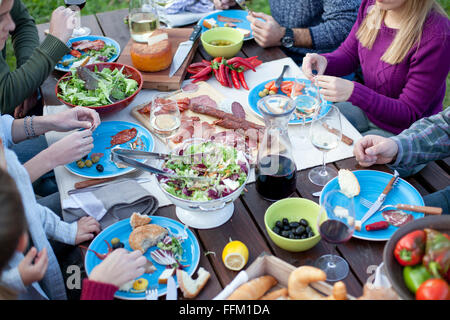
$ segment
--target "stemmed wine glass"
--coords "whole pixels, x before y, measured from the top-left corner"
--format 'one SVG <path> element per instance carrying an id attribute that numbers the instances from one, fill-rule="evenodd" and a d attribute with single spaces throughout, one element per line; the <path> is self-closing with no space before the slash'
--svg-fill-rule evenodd
<path id="1" fill-rule="evenodd" d="M 311 117 L 318 108 L 319 104 L 319 100 L 307 90 L 305 95 L 302 91 L 305 85 L 304 79 L 299 76 L 295 76 L 294 83 L 291 92 L 291 99 L 293 100 L 296 107 L 294 114 L 302 118 L 302 133 L 300 136 L 301 140 L 306 141 L 307 135 L 303 133 L 306 126 L 306 118 Z"/>
<path id="2" fill-rule="evenodd" d="M 91 33 L 91 29 L 90 28 L 81 26 L 81 15 L 80 11 L 82 10 L 86 3 L 86 0 L 64 0 L 65 5 L 75 13 L 75 17 L 76 21 L 75 23 L 75 27 L 73 31 L 72 37 L 77 37 L 86 36 L 90 34 Z"/>
<path id="3" fill-rule="evenodd" d="M 344 243 L 352 237 L 355 227 L 355 218 L 354 199 L 348 197 L 339 190 L 332 190 L 326 194 L 320 207 L 320 211 L 318 219 L 318 229 L 322 238 L 333 246 L 335 252 L 336 250 L 336 244 Z M 315 266 L 325 272 L 327 276 L 327 281 L 338 281 L 343 279 L 348 275 L 349 269 L 348 263 L 341 257 L 335 254 L 325 254 L 315 261 Z"/>
<path id="4" fill-rule="evenodd" d="M 169 25 L 169 23 L 167 19 L 167 8 L 171 6 L 175 1 L 176 0 L 155 0 L 155 4 L 156 4 L 158 10 L 158 14 L 160 18 L 161 22 L 162 22 L 167 25 Z"/>
<path id="5" fill-rule="evenodd" d="M 323 186 L 332 179 L 337 176 L 337 171 L 330 167 L 326 166 L 325 157 L 326 152 L 337 148 L 342 137 L 341 115 L 337 107 L 333 106 L 330 106 L 330 110 L 324 115 L 319 112 L 315 112 L 313 118 L 310 129 L 310 139 L 312 144 L 323 153 L 322 162 L 322 167 L 317 167 L 311 170 L 308 175 L 311 182 L 319 186 Z"/>
<path id="6" fill-rule="evenodd" d="M 167 94 L 159 94 L 154 97 L 152 102 L 152 106 L 150 116 L 150 124 L 154 131 L 159 136 L 164 139 L 172 137 L 177 131 L 180 126 L 181 122 L 181 118 L 179 109 L 176 100 L 171 99 L 167 97 Z"/>

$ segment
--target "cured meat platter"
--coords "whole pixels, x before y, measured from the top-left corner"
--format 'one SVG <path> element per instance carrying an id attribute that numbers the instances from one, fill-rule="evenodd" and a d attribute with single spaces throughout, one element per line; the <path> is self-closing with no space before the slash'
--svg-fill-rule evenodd
<path id="1" fill-rule="evenodd" d="M 262 138 L 264 123 L 252 113 L 247 111 L 237 102 L 226 98 L 206 82 L 199 82 L 196 84 L 189 84 L 169 97 L 176 100 L 181 113 L 181 124 L 176 134 L 168 139 L 163 139 L 163 142 L 172 150 L 182 146 L 183 142 L 192 138 L 201 138 L 205 140 L 213 140 L 217 142 L 226 143 L 234 146 L 239 150 L 244 150 L 252 158 L 256 157 L 259 139 Z M 150 124 L 150 118 L 151 102 L 135 106 L 130 113 L 145 126 L 154 133 L 154 131 Z"/>

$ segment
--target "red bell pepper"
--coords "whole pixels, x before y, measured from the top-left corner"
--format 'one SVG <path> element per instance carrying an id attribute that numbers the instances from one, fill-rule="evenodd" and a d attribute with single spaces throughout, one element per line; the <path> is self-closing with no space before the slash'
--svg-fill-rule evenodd
<path id="1" fill-rule="evenodd" d="M 400 239 L 397 243 L 394 250 L 394 255 L 397 261 L 403 266 L 410 266 L 418 264 L 421 262 L 425 252 L 425 245 L 426 235 L 423 230 L 417 230 L 407 234 Z"/>

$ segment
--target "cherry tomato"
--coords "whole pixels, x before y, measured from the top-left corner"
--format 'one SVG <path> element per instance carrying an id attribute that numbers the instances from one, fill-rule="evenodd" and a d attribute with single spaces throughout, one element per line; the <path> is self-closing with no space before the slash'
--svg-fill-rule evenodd
<path id="1" fill-rule="evenodd" d="M 434 278 L 425 281 L 421 284 L 416 293 L 416 300 L 450 300 L 450 290 L 448 285 L 446 281 L 442 279 Z"/>

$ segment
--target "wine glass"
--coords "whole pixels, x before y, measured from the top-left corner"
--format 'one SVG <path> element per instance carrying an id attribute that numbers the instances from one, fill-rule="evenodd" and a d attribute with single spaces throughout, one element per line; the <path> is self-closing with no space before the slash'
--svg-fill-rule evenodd
<path id="1" fill-rule="evenodd" d="M 307 94 L 303 94 L 302 90 L 305 86 L 304 79 L 299 76 L 295 76 L 294 83 L 291 92 L 291 97 L 294 101 L 296 108 L 294 112 L 295 115 L 301 117 L 302 121 L 302 133 L 300 137 L 302 141 L 306 142 L 307 136 L 304 132 L 306 125 L 306 118 L 311 117 L 319 106 L 319 102 L 313 94 L 310 94 L 310 90 L 305 90 Z"/>
<path id="2" fill-rule="evenodd" d="M 326 152 L 337 148 L 342 137 L 341 115 L 337 107 L 334 106 L 330 106 L 330 110 L 324 115 L 316 111 L 314 114 L 310 129 L 310 139 L 312 144 L 323 153 L 322 160 L 322 167 L 317 167 L 311 170 L 308 175 L 311 182 L 319 186 L 323 186 L 332 179 L 337 176 L 337 171 L 330 167 L 326 166 L 325 158 Z"/>
<path id="3" fill-rule="evenodd" d="M 167 8 L 171 6 L 175 1 L 176 0 L 154 0 L 155 3 L 158 11 L 158 15 L 160 16 L 161 23 L 162 22 L 167 25 L 169 25 L 169 23 L 167 19 Z"/>
<path id="4" fill-rule="evenodd" d="M 344 243 L 352 237 L 355 227 L 355 218 L 354 199 L 348 197 L 339 190 L 332 190 L 326 194 L 320 207 L 320 211 L 318 219 L 318 229 L 322 238 L 333 246 L 335 252 L 336 250 L 336 244 Z M 349 269 L 348 263 L 341 257 L 333 253 L 321 256 L 315 263 L 315 266 L 325 272 L 327 276 L 327 281 L 338 281 L 343 279 L 348 275 Z"/>
<path id="5" fill-rule="evenodd" d="M 86 0 L 64 0 L 65 5 L 71 10 L 75 13 L 75 27 L 73 31 L 72 37 L 77 37 L 86 36 L 90 34 L 91 33 L 91 29 L 90 28 L 81 26 L 81 11 L 85 5 L 86 4 Z"/>
<path id="6" fill-rule="evenodd" d="M 181 122 L 181 118 L 179 109 L 176 100 L 171 99 L 167 98 L 167 94 L 159 94 L 154 97 L 152 102 L 152 106 L 150 116 L 150 124 L 154 131 L 159 136 L 164 139 L 172 137 L 176 132 L 180 126 Z"/>
<path id="7" fill-rule="evenodd" d="M 129 26 L 130 34 L 133 40 L 137 42 L 147 42 L 150 35 L 156 30 L 160 28 L 159 17 L 155 6 L 153 0 L 130 0 L 129 7 Z"/>

